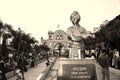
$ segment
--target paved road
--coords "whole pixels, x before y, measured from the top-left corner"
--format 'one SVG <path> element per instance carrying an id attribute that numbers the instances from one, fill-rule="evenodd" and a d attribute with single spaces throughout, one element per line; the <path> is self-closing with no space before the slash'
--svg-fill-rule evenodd
<path id="1" fill-rule="evenodd" d="M 120 80 L 120 70 L 119 70 L 109 67 L 110 75 L 110 80 Z M 99 65 L 99 70 L 101 74 L 101 69 Z M 101 77 L 102 77 L 102 76 L 101 75 Z"/>
<path id="2" fill-rule="evenodd" d="M 47 66 L 44 64 L 48 61 L 44 61 L 40 63 L 34 68 L 30 68 L 27 72 L 24 73 L 25 77 L 25 80 L 37 80 L 38 76 L 39 78 L 41 74 L 46 68 L 47 70 Z M 14 77 L 13 77 L 7 80 L 16 80 L 16 76 Z M 51 62 L 52 61 L 56 58 L 51 57 L 53 58 L 50 58 Z"/>
<path id="3" fill-rule="evenodd" d="M 110 79 L 113 80 L 120 80 L 120 70 L 116 69 L 110 67 L 109 70 L 110 68 Z"/>
<path id="4" fill-rule="evenodd" d="M 38 64 L 38 66 L 34 68 L 30 68 L 27 73 L 26 71 L 25 74 L 25 80 L 37 80 L 38 76 L 40 79 L 41 73 L 48 67 L 45 65 L 46 61 L 41 62 L 43 63 Z M 58 59 L 55 64 L 46 77 L 45 80 L 57 80 L 57 69 L 59 69 L 59 64 Z M 118 69 L 117 71 L 114 69 L 110 68 L 110 80 L 120 80 L 120 77 L 119 72 L 120 72 Z M 11 77 L 13 78 L 7 79 L 10 80 L 16 80 L 16 77 Z M 101 71 L 100 67 L 99 66 L 99 71 Z M 54 60 L 54 58 L 50 58 L 53 60 Z"/>

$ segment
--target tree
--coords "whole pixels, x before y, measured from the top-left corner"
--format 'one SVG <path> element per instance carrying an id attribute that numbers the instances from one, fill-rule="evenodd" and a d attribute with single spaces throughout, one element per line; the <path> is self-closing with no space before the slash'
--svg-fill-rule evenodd
<path id="1" fill-rule="evenodd" d="M 96 43 L 97 43 L 95 38 L 94 38 L 90 36 L 84 39 L 83 40 L 85 49 L 87 49 L 94 48 Z"/>
<path id="2" fill-rule="evenodd" d="M 112 20 L 108 22 L 104 25 L 102 25 L 104 24 L 100 25 L 100 30 L 98 30 L 95 34 L 95 35 L 97 42 L 101 42 L 102 41 L 106 43 L 109 47 L 111 47 L 115 48 L 120 49 L 119 44 L 120 46 L 120 41 L 119 43 L 120 39 L 120 15 L 117 16 Z"/>
<path id="3" fill-rule="evenodd" d="M 40 45 L 40 49 L 44 51 L 49 51 L 50 49 L 46 44 L 46 42 L 43 43 L 45 44 Z"/>
<path id="4" fill-rule="evenodd" d="M 115 48 L 119 48 L 120 42 L 119 43 L 120 39 L 120 35 L 119 37 L 120 29 L 120 15 L 116 16 L 113 20 L 109 21 L 109 23 L 104 27 L 105 31 L 105 33 L 104 34 L 107 41 L 109 45 L 110 46 Z"/>
<path id="5" fill-rule="evenodd" d="M 2 44 L 1 40 L 2 34 L 2 30 L 3 24 L 1 20 L 0 21 L 0 56 L 2 56 L 2 54 L 1 49 L 2 51 L 1 46 L 2 48 L 1 44 Z"/>
<path id="6" fill-rule="evenodd" d="M 12 37 L 12 32 L 11 31 L 13 30 L 11 26 L 7 26 L 9 25 L 5 23 L 5 24 L 2 25 L 1 30 L 2 42 L 1 51 L 3 56 L 7 56 L 8 52 L 6 44 L 6 41 L 7 39 Z"/>

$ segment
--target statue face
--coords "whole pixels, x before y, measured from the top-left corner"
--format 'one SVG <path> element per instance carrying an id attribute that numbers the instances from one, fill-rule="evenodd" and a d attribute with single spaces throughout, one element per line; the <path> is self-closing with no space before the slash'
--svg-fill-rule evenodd
<path id="1" fill-rule="evenodd" d="M 75 11 L 71 14 L 70 19 L 71 21 L 74 25 L 79 23 L 80 19 L 80 16 L 78 12 L 76 11 Z"/>

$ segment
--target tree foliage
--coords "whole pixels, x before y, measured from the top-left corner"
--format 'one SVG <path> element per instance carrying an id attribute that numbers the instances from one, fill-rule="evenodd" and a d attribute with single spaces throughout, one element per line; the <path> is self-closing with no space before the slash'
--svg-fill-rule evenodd
<path id="1" fill-rule="evenodd" d="M 84 43 L 85 50 L 86 49 L 94 48 L 96 43 L 96 39 L 94 37 L 88 36 L 87 38 L 83 39 Z"/>
<path id="2" fill-rule="evenodd" d="M 117 48 L 119 48 L 120 42 L 120 15 L 119 15 L 117 16 L 112 20 L 110 21 L 108 25 L 106 25 L 106 34 L 105 34 L 107 39 L 108 39 L 112 47 L 113 46 Z"/>
<path id="3" fill-rule="evenodd" d="M 109 24 L 103 25 L 100 26 L 100 30 L 98 30 L 95 34 L 97 41 L 98 42 L 103 41 L 104 42 L 111 47 L 118 48 L 119 50 L 120 46 L 119 48 L 120 42 L 120 15 L 117 16 L 112 20 L 107 23 Z"/>
<path id="4" fill-rule="evenodd" d="M 29 35 L 31 34 L 27 34 L 19 28 L 17 29 L 19 30 L 14 30 L 12 26 L 12 25 L 5 23 L 0 22 L 0 41 L 2 36 L 2 42 L 1 49 L 2 47 L 1 51 L 2 49 L 2 54 L 5 56 L 7 56 L 8 52 L 7 47 L 6 41 L 7 43 L 7 39 L 12 37 L 13 38 L 10 46 L 16 49 L 18 53 L 18 54 L 22 52 L 27 53 L 29 53 L 32 49 L 31 43 L 32 44 L 36 44 L 34 43 L 39 42 L 33 37 Z"/>

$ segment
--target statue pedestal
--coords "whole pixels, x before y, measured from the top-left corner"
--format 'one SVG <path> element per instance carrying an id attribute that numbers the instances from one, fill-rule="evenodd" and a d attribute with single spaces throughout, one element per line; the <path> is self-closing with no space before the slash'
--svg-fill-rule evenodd
<path id="1" fill-rule="evenodd" d="M 81 53 L 82 48 L 79 43 L 74 42 L 72 45 L 71 49 L 70 47 L 69 58 L 72 59 L 82 59 L 83 58 L 82 51 Z"/>
<path id="2" fill-rule="evenodd" d="M 94 60 L 78 59 L 60 59 L 59 62 L 60 66 L 58 70 L 58 75 L 57 80 L 101 80 L 98 75 L 100 75 L 98 71 L 98 67 L 96 67 L 96 61 Z"/>

